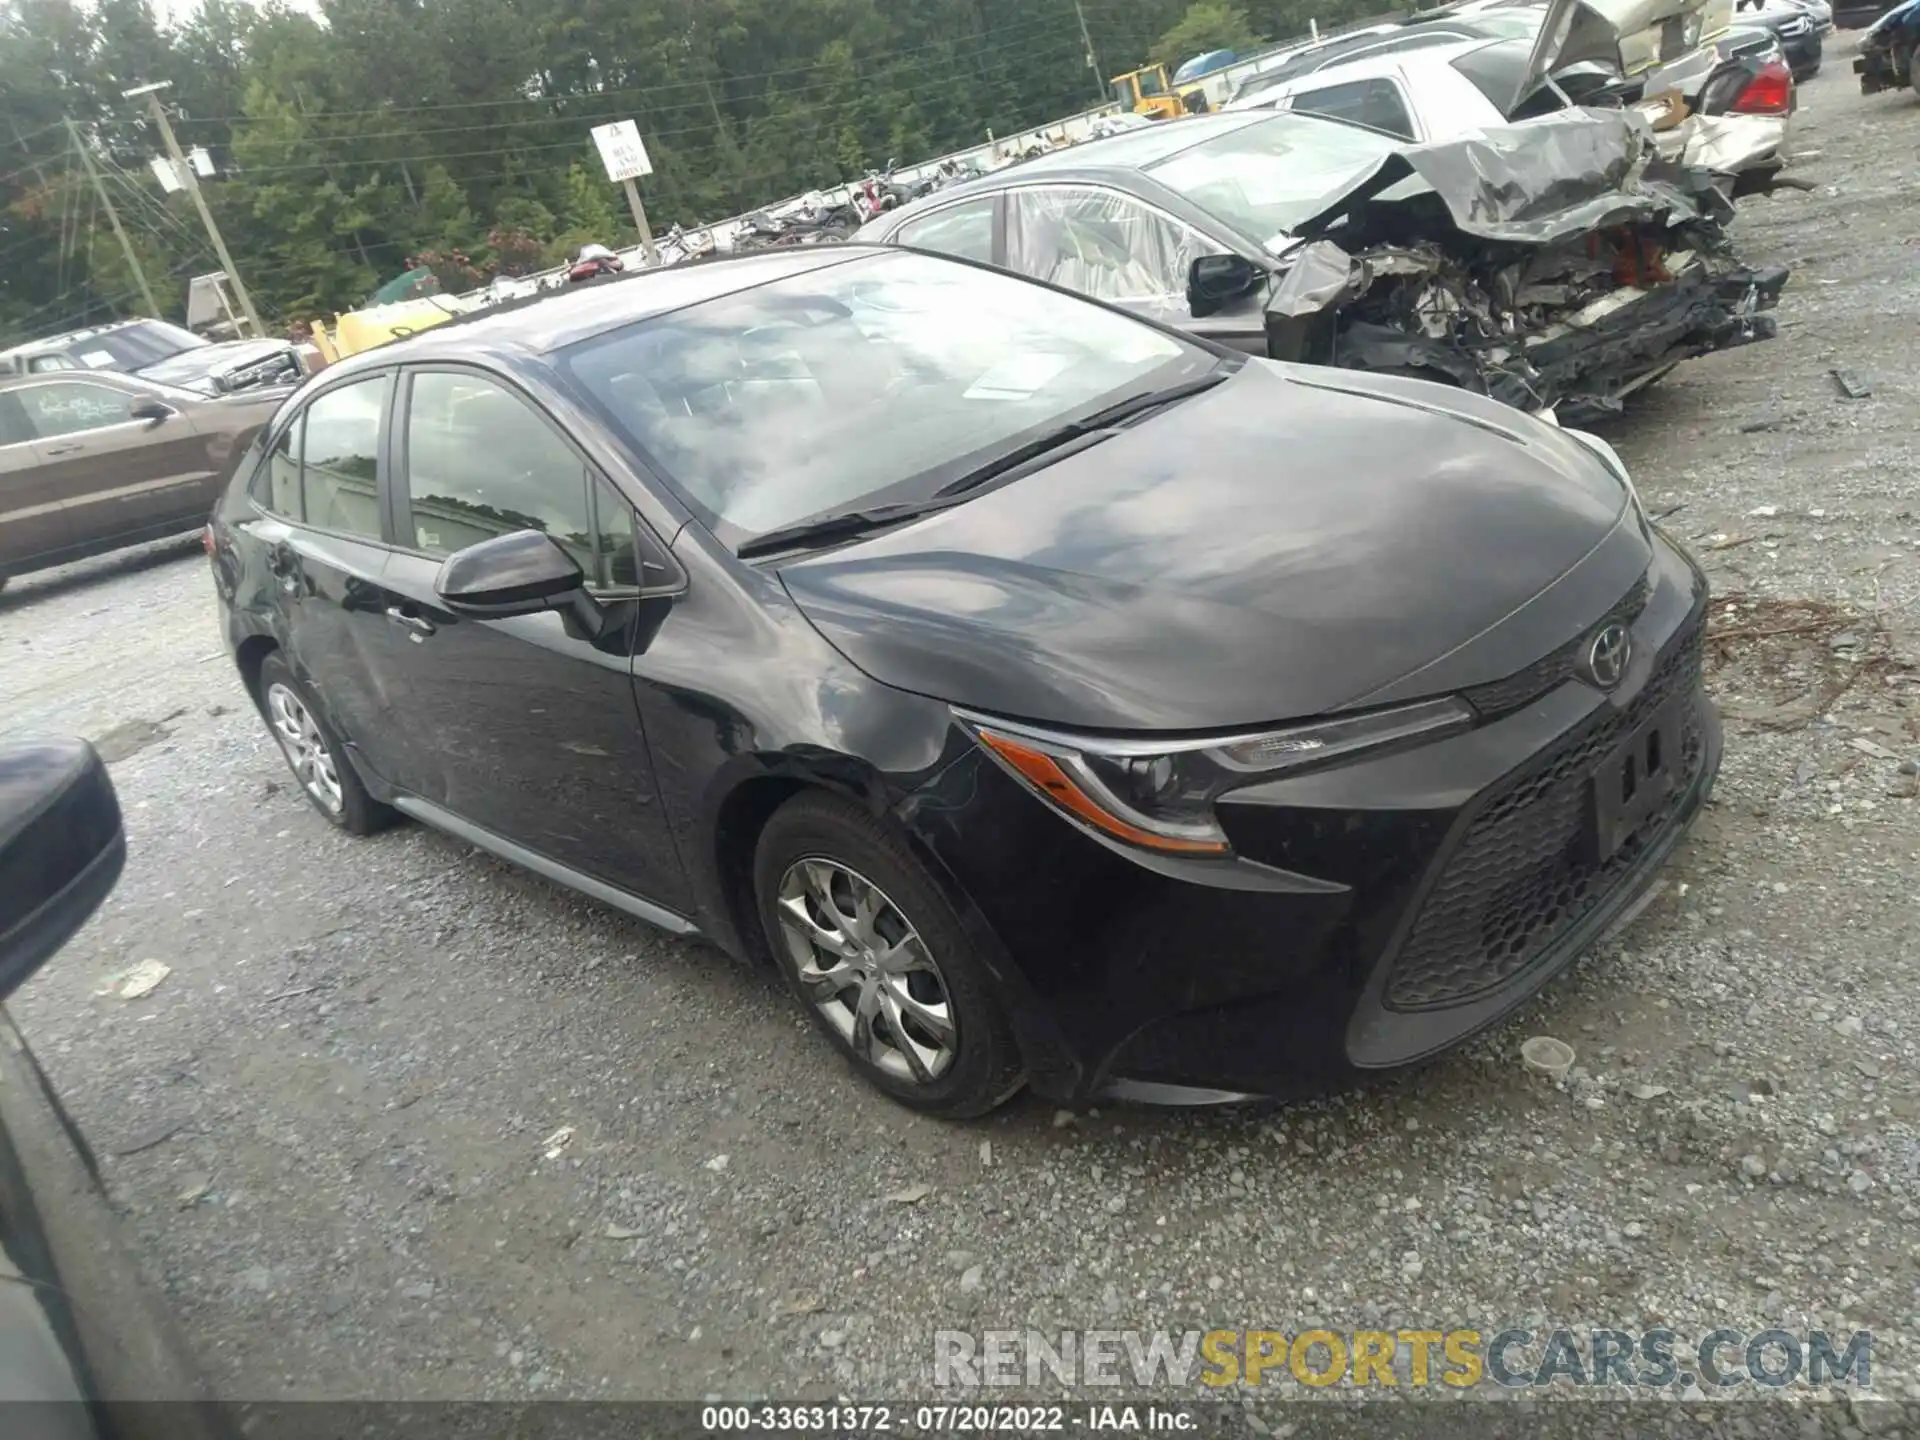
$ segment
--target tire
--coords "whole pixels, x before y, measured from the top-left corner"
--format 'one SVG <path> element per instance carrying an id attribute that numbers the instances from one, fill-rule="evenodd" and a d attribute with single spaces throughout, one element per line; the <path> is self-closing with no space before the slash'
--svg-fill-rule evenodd
<path id="1" fill-rule="evenodd" d="M 1013 1030 L 954 908 L 926 868 L 903 843 L 867 814 L 838 797 L 815 792 L 796 796 L 773 815 L 758 840 L 754 868 L 755 897 L 763 930 L 776 963 L 810 1016 L 868 1083 L 909 1108 L 951 1120 L 982 1115 L 1010 1099 L 1026 1081 Z M 836 970 L 845 978 L 838 987 L 821 979 Z M 945 1018 L 945 1034 L 933 1020 Z"/>
<path id="2" fill-rule="evenodd" d="M 395 812 L 370 796 L 321 708 L 295 676 L 278 650 L 265 658 L 258 677 L 258 700 L 271 736 L 276 740 L 305 797 L 324 818 L 349 834 L 366 836 L 394 822 Z"/>

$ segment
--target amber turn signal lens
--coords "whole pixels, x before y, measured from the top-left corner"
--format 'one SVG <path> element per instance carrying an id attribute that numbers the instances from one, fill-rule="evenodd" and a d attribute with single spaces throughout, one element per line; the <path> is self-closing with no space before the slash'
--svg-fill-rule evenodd
<path id="1" fill-rule="evenodd" d="M 1063 810 L 1111 835 L 1134 845 L 1169 853 L 1201 855 L 1220 855 L 1228 852 L 1226 843 L 1166 836 L 1137 826 L 1107 810 L 1065 771 L 1056 759 L 1045 752 L 983 728 L 977 732 L 979 739 L 1013 770 Z"/>

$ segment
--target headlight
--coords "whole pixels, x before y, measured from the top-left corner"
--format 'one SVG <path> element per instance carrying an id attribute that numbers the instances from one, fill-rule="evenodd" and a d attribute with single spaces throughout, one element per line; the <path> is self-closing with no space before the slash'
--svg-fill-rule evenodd
<path id="1" fill-rule="evenodd" d="M 1117 840 L 1166 854 L 1225 855 L 1230 847 L 1213 811 L 1219 796 L 1259 780 L 1415 738 L 1432 738 L 1469 727 L 1474 714 L 1462 701 L 1446 698 L 1262 733 L 1191 740 L 1126 740 L 1071 735 L 959 712 L 959 719 L 1002 767 L 1055 808 Z"/>

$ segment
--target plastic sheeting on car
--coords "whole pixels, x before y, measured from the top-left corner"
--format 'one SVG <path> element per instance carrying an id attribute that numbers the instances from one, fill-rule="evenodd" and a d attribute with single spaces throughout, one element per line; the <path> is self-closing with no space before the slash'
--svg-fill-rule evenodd
<path id="1" fill-rule="evenodd" d="M 1014 271 L 1163 320 L 1179 321 L 1191 318 L 1186 297 L 1189 269 L 1196 256 L 1218 253 L 1219 244 L 1131 196 L 1093 187 L 1050 186 L 1013 189 L 1007 193 L 1007 266 Z"/>
<path id="2" fill-rule="evenodd" d="M 1491 240 L 1542 246 L 1613 225 L 1661 219 L 1673 223 L 1731 212 L 1719 194 L 1689 183 L 1684 173 L 1662 174 L 1650 128 L 1642 117 L 1625 110 L 1576 109 L 1509 126 L 1493 127 L 1454 139 L 1398 149 L 1294 231 L 1297 238 L 1317 238 L 1366 201 L 1413 177 L 1444 204 L 1455 226 L 1464 233 Z"/>

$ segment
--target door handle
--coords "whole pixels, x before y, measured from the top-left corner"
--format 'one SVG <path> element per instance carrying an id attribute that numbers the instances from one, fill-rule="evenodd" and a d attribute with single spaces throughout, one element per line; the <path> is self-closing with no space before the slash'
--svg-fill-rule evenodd
<path id="1" fill-rule="evenodd" d="M 436 626 L 430 621 L 399 606 L 391 606 L 385 609 L 385 615 L 389 620 L 419 635 L 430 635 L 436 632 Z"/>
<path id="2" fill-rule="evenodd" d="M 50 446 L 45 449 L 44 454 L 50 458 L 82 452 L 86 447 L 80 443 L 71 443 L 63 445 Z"/>

